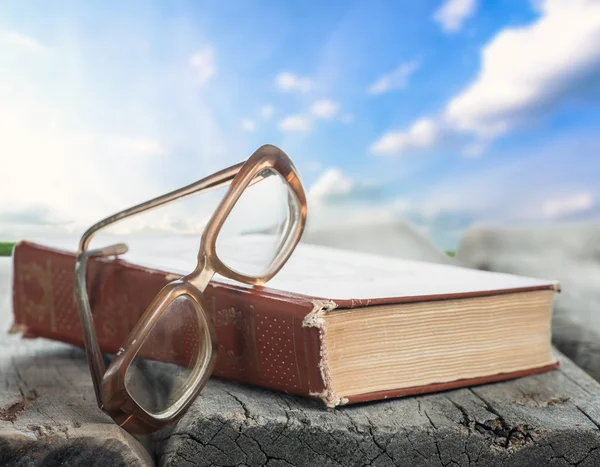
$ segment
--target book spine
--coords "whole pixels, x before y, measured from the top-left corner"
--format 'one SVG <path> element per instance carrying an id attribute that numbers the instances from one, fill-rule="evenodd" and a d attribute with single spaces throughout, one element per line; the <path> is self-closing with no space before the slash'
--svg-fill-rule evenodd
<path id="1" fill-rule="evenodd" d="M 218 344 L 218 357 L 213 376 L 295 394 L 327 399 L 326 379 L 322 363 L 322 329 L 311 319 L 323 307 L 321 302 L 277 295 L 262 291 L 260 287 L 238 287 L 212 282 L 204 293 L 204 301 L 215 326 Z M 22 332 L 24 337 L 43 337 L 83 347 L 83 339 L 74 297 L 74 275 L 75 255 L 26 242 L 20 242 L 13 252 L 13 290 L 14 332 Z M 105 353 L 116 353 L 139 318 L 162 287 L 178 277 L 170 273 L 141 267 L 118 260 L 91 260 L 88 267 L 88 290 L 99 342 Z"/>

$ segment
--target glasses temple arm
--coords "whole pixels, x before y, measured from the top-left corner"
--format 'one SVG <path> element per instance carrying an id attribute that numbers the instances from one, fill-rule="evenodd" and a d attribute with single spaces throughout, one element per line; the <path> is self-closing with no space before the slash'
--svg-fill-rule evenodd
<path id="1" fill-rule="evenodd" d="M 182 199 L 197 193 L 214 189 L 230 184 L 233 179 L 243 164 L 243 162 L 229 167 L 191 184 L 137 205 L 112 215 L 98 222 L 88 229 L 83 235 L 79 244 L 79 253 L 86 251 L 92 238 L 97 232 L 110 225 L 143 212 L 154 209 L 171 202 Z M 258 177 L 253 183 L 259 181 L 263 177 Z"/>
<path id="2" fill-rule="evenodd" d="M 113 256 L 126 253 L 128 247 L 122 243 L 99 249 L 86 251 L 78 256 L 75 268 L 75 298 L 78 304 L 77 308 L 79 313 L 83 336 L 88 362 L 90 368 L 95 394 L 99 407 L 102 408 L 103 404 L 100 395 L 100 387 L 103 376 L 105 372 L 105 366 L 101 349 L 98 342 L 97 336 L 93 322 L 93 317 L 87 292 L 86 278 L 87 262 L 90 257 L 100 257 Z"/>

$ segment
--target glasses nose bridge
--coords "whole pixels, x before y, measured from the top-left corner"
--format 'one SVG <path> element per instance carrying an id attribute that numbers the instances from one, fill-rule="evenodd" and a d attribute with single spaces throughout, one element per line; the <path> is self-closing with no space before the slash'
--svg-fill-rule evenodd
<path id="1" fill-rule="evenodd" d="M 205 253 L 201 252 L 198 258 L 198 263 L 193 272 L 183 277 L 182 280 L 187 282 L 197 289 L 200 293 L 204 292 L 208 284 L 215 274 L 214 268 L 208 259 Z"/>

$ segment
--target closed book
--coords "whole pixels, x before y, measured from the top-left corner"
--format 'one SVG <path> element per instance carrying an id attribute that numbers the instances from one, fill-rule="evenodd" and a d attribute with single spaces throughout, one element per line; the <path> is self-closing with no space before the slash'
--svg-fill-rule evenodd
<path id="1" fill-rule="evenodd" d="M 300 244 L 285 267 L 264 287 L 253 287 L 216 277 L 204 294 L 205 305 L 215 325 L 219 353 L 213 376 L 289 393 L 319 398 L 329 407 L 353 403 L 436 391 L 515 378 L 557 368 L 551 345 L 551 318 L 553 297 L 559 285 L 555 282 L 444 265 L 386 258 L 323 247 Z M 13 331 L 22 332 L 24 337 L 43 337 L 84 346 L 74 296 L 75 254 L 23 241 L 13 251 Z M 104 352 L 114 354 L 161 287 L 182 274 L 169 268 L 169 257 L 164 257 L 164 271 L 118 259 L 92 259 L 88 266 L 89 295 L 99 342 Z M 178 363 L 173 351 L 163 358 Z"/>

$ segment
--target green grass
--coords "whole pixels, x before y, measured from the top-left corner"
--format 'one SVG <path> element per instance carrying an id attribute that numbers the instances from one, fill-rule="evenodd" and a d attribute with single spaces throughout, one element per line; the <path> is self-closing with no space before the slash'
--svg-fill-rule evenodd
<path id="1" fill-rule="evenodd" d="M 456 252 L 454 251 L 446 251 L 446 254 L 451 257 L 455 257 Z"/>
<path id="2" fill-rule="evenodd" d="M 11 256 L 13 248 L 15 244 L 14 242 L 0 242 L 0 257 L 5 256 Z"/>

